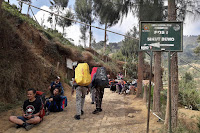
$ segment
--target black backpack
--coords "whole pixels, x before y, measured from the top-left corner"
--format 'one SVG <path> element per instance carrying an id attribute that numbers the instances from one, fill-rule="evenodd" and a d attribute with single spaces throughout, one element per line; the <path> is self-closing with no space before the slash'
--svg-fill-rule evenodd
<path id="1" fill-rule="evenodd" d="M 108 80 L 108 79 L 105 67 L 98 67 L 95 78 L 95 86 L 98 87 L 106 87 L 107 86 L 109 81 Z"/>

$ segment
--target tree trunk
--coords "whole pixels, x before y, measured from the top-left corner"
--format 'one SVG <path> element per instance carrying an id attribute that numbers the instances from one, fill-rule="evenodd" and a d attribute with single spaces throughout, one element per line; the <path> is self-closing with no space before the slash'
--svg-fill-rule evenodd
<path id="1" fill-rule="evenodd" d="M 172 100 L 171 107 L 171 122 L 172 128 L 173 128 L 177 127 L 178 113 L 178 95 L 179 91 L 178 84 L 178 57 L 176 51 L 171 58 L 171 102 Z M 175 21 L 176 19 L 176 11 L 175 0 L 168 0 L 168 21 Z M 167 99 L 166 115 L 165 118 L 165 125 L 168 126 L 169 120 L 169 92 L 168 90 Z"/>
<path id="2" fill-rule="evenodd" d="M 89 28 L 90 32 L 89 30 L 90 34 L 90 39 L 89 44 L 89 48 L 91 48 L 92 35 L 91 26 L 90 26 L 90 30 Z M 90 25 L 91 25 L 91 22 L 90 20 Z"/>
<path id="3" fill-rule="evenodd" d="M 143 74 L 144 59 L 144 55 L 143 52 L 139 52 L 138 57 L 138 75 L 137 88 L 136 97 L 142 97 L 142 88 Z"/>
<path id="4" fill-rule="evenodd" d="M 27 15 L 29 14 L 30 6 L 29 4 L 28 8 Z"/>
<path id="5" fill-rule="evenodd" d="M 144 87 L 143 100 L 145 103 L 146 105 L 147 99 L 147 88 L 149 88 L 145 85 Z"/>
<path id="6" fill-rule="evenodd" d="M 162 83 L 161 74 L 162 70 L 161 72 L 161 52 L 155 52 L 154 57 L 154 82 L 155 84 L 153 92 L 153 111 L 156 112 L 160 112 L 160 91 L 162 90 L 161 86 L 162 88 L 161 83 Z"/>
<path id="7" fill-rule="evenodd" d="M 2 14 L 2 4 L 3 0 L 0 0 L 0 18 Z"/>
<path id="8" fill-rule="evenodd" d="M 20 8 L 20 12 L 21 14 L 23 4 L 21 1 Z"/>
<path id="9" fill-rule="evenodd" d="M 104 43 L 104 55 L 106 51 L 106 47 L 107 37 L 106 39 L 107 32 L 106 31 L 107 27 L 107 23 L 105 23 L 105 30 Z"/>
<path id="10" fill-rule="evenodd" d="M 65 27 L 63 25 L 63 36 L 64 38 L 65 28 L 64 30 Z"/>

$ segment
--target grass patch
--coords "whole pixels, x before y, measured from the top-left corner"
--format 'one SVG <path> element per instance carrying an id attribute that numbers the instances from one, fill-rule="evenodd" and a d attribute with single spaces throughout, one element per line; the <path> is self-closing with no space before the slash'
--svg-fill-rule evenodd
<path id="1" fill-rule="evenodd" d="M 19 106 L 23 104 L 23 101 L 16 101 L 16 103 L 6 103 L 0 102 L 0 112 L 4 112 L 10 110 L 14 108 L 16 108 L 16 106 Z"/>

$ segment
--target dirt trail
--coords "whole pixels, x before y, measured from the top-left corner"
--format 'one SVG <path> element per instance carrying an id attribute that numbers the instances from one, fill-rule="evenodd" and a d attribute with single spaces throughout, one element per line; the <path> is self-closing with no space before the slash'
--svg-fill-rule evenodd
<path id="1" fill-rule="evenodd" d="M 29 133 L 108 133 L 145 133 L 146 131 L 147 109 L 141 99 L 137 99 L 132 95 L 120 95 L 116 93 L 112 93 L 109 89 L 105 89 L 105 93 L 104 97 L 103 102 L 102 112 L 96 115 L 92 114 L 92 112 L 95 108 L 95 104 L 90 104 L 91 100 L 89 95 L 86 96 L 86 100 L 84 108 L 84 115 L 81 116 L 81 120 L 76 120 L 72 117 L 76 114 L 75 105 L 75 96 L 68 101 L 68 107 L 62 112 L 56 113 L 52 113 L 48 116 L 45 116 L 44 121 L 30 130 Z M 159 128 L 161 128 L 163 124 L 157 122 L 158 119 L 151 114 L 150 127 L 150 132 L 159 132 Z M 25 133 L 27 132 L 24 128 L 16 129 L 14 124 L 9 124 L 5 133 Z M 130 112 L 133 116 L 133 118 L 127 117 Z M 8 112 L 7 114 L 12 114 L 12 112 Z M 9 123 L 8 120 L 5 120 L 6 123 Z"/>

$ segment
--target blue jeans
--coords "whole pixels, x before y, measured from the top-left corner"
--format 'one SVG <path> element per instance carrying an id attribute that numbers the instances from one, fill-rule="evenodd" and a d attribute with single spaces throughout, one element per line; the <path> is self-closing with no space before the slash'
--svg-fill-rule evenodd
<path id="1" fill-rule="evenodd" d="M 20 119 L 25 122 L 30 119 L 24 118 L 23 116 L 19 116 L 16 118 Z M 33 118 L 34 118 L 34 116 L 30 117 Z"/>

